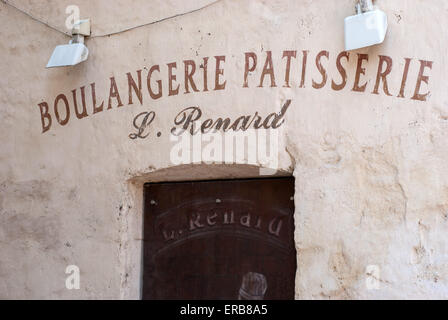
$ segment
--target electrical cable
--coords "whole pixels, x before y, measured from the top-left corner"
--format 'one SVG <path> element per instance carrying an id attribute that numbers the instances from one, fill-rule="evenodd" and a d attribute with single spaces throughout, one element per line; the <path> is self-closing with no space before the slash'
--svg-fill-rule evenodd
<path id="1" fill-rule="evenodd" d="M 125 32 L 142 27 L 162 22 L 182 16 L 193 13 L 211 6 L 221 1 L 222 0 L 217 0 L 202 7 L 186 12 L 177 14 L 163 18 L 159 20 L 154 21 L 127 28 L 117 31 L 109 33 L 99 34 L 93 34 L 88 38 L 104 37 L 114 35 Z M 21 12 L 29 17 L 33 20 L 42 24 L 43 24 L 51 29 L 70 37 L 72 36 L 70 32 L 65 32 L 47 22 L 41 20 L 34 16 L 28 12 L 19 8 L 6 0 L 0 0 L 5 4 L 10 6 Z"/>

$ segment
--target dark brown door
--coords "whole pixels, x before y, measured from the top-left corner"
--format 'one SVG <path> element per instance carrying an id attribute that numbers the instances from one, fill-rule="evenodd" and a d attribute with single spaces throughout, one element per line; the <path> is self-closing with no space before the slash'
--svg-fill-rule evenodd
<path id="1" fill-rule="evenodd" d="M 296 255 L 293 238 L 294 182 L 292 178 L 233 180 L 148 184 L 144 188 L 144 250 L 143 299 L 293 299 L 296 267 Z"/>

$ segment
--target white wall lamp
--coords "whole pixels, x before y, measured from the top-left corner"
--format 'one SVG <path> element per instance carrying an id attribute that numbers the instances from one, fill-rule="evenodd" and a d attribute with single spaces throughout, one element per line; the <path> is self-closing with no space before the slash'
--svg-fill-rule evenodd
<path id="1" fill-rule="evenodd" d="M 359 0 L 356 6 L 356 15 L 345 18 L 345 50 L 348 51 L 383 43 L 386 33 L 388 24 L 387 23 L 387 17 L 384 12 L 373 6 L 372 0 Z"/>
<path id="2" fill-rule="evenodd" d="M 91 29 L 90 26 L 90 19 L 80 20 L 73 25 L 72 32 L 72 38 L 68 44 L 64 45 L 58 45 L 54 50 L 47 64 L 47 68 L 68 66 L 72 66 L 84 61 L 87 60 L 89 51 L 87 47 L 84 44 L 84 36 L 90 36 Z"/>

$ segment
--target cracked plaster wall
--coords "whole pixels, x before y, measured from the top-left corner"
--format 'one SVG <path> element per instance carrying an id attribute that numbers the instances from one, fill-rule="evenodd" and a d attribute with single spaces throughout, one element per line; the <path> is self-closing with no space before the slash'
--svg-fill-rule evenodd
<path id="1" fill-rule="evenodd" d="M 191 179 L 253 177 L 258 176 L 257 166 L 181 166 L 171 168 L 168 135 L 135 141 L 128 138 L 132 117 L 148 106 L 158 111 L 155 126 L 168 133 L 174 117 L 182 107 L 197 104 L 211 117 L 226 115 L 232 117 L 255 111 L 270 113 L 286 99 L 293 100 L 280 135 L 279 174 L 293 174 L 296 179 L 295 239 L 298 256 L 296 295 L 297 299 L 446 298 L 448 293 L 447 232 L 448 228 L 448 138 L 446 74 L 446 29 L 439 26 L 448 23 L 446 2 L 441 0 L 375 1 L 389 17 L 389 32 L 384 44 L 357 51 L 369 54 L 370 60 L 365 65 L 369 92 L 359 94 L 347 88 L 337 93 L 328 86 L 318 90 L 311 88 L 310 78 L 320 79 L 313 58 L 321 49 L 330 51 L 328 77 L 338 76 L 333 59 L 343 48 L 342 20 L 353 12 L 354 1 L 290 1 L 222 0 L 203 9 L 168 20 L 111 36 L 86 39 L 91 55 L 86 62 L 74 68 L 45 70 L 45 65 L 55 45 L 67 42 L 68 38 L 0 2 L 0 108 L 2 145 L 0 155 L 0 298 L 84 298 L 95 299 L 138 298 L 140 289 L 142 190 L 143 182 Z M 80 120 L 72 120 L 65 128 L 55 124 L 43 135 L 37 104 L 46 99 L 50 101 L 58 94 L 96 81 L 98 96 L 107 97 L 109 77 L 115 76 L 120 90 L 126 92 L 125 74 L 148 66 L 226 54 L 225 74 L 227 90 L 169 97 L 112 110 Z M 213 1 L 142 1 L 127 5 L 103 1 L 91 2 L 78 0 L 82 18 L 91 17 L 93 34 L 109 33 L 198 9 Z M 293 88 L 242 88 L 243 52 L 255 51 L 263 62 L 265 50 L 272 50 L 274 66 L 279 66 L 277 80 L 280 84 L 283 76 L 282 50 L 310 50 L 308 78 L 305 88 L 298 88 L 298 70 L 294 71 Z M 418 69 L 416 64 L 411 65 L 405 99 L 397 98 L 404 61 L 406 57 L 433 61 L 428 88 L 431 92 L 428 102 L 410 100 Z M 10 1 L 17 6 L 63 30 L 67 1 L 46 1 L 38 5 L 30 1 Z M 393 97 L 370 94 L 376 73 L 378 54 L 393 57 L 395 69 L 388 80 Z M 65 266 L 77 264 L 81 271 L 81 290 L 65 289 Z M 379 266 L 379 289 L 369 290 L 366 286 L 368 265 Z M 346 66 L 352 82 L 357 60 L 354 52 Z"/>

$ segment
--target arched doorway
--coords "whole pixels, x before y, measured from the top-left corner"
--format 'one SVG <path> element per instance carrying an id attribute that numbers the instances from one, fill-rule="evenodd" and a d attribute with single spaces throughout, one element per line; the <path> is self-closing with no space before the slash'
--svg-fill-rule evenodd
<path id="1" fill-rule="evenodd" d="M 142 297 L 147 299 L 293 299 L 296 268 L 296 253 L 294 243 L 294 200 L 294 179 L 290 177 L 281 178 L 224 180 L 186 182 L 150 183 L 144 186 L 143 288 Z"/>

